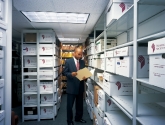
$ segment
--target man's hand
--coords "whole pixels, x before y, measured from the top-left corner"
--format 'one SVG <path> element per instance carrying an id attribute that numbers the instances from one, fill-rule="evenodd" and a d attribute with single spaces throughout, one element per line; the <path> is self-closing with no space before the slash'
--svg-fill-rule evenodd
<path id="1" fill-rule="evenodd" d="M 85 77 L 82 78 L 83 80 L 87 80 L 87 78 Z"/>
<path id="2" fill-rule="evenodd" d="M 77 74 L 77 72 L 72 72 L 71 74 L 74 78 Z"/>

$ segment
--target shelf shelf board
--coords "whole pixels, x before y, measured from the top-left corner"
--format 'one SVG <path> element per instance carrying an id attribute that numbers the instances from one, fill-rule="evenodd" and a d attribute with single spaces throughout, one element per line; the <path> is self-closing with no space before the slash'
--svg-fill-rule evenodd
<path id="1" fill-rule="evenodd" d="M 23 75 L 37 75 L 37 72 L 29 72 L 25 73 L 24 71 Z"/>
<path id="2" fill-rule="evenodd" d="M 105 52 L 103 51 L 99 52 L 92 55 L 102 54 Z"/>
<path id="3" fill-rule="evenodd" d="M 133 14 L 134 6 L 132 5 L 128 10 L 117 19 L 115 19 L 111 22 L 110 23 L 108 26 L 106 30 L 107 30 L 107 37 L 116 37 L 122 33 L 127 31 L 132 28 L 133 28 Z"/>
<path id="4" fill-rule="evenodd" d="M 24 95 L 36 94 L 38 93 L 36 92 L 25 92 Z"/>
<path id="5" fill-rule="evenodd" d="M 165 108 L 162 107 L 155 103 L 138 103 L 138 112 L 137 110 L 138 116 L 147 116 L 152 114 L 153 115 L 165 115 Z M 117 104 L 122 111 L 124 111 L 124 112 L 128 117 L 132 119 L 133 111 L 133 96 L 112 96 L 112 98 L 115 104 Z"/>
<path id="6" fill-rule="evenodd" d="M 23 44 L 37 44 L 37 42 L 23 42 Z"/>
<path id="7" fill-rule="evenodd" d="M 51 91 L 49 92 L 40 92 L 40 94 L 53 94 L 55 92 Z"/>
<path id="8" fill-rule="evenodd" d="M 128 46 L 133 45 L 133 41 L 129 42 L 119 45 L 118 46 L 107 49 L 106 50 L 106 51 L 110 51 L 116 49 Z"/>
<path id="9" fill-rule="evenodd" d="M 149 84 L 149 78 L 138 78 L 137 81 L 140 82 L 147 84 Z"/>
<path id="10" fill-rule="evenodd" d="M 31 120 L 38 119 L 38 115 L 24 115 L 24 120 Z"/>
<path id="11" fill-rule="evenodd" d="M 24 107 L 37 107 L 37 105 L 24 105 Z"/>
<path id="12" fill-rule="evenodd" d="M 104 70 L 100 68 L 95 67 L 93 68 L 98 69 L 104 71 Z"/>
<path id="13" fill-rule="evenodd" d="M 39 44 L 55 44 L 55 42 L 39 42 Z"/>
<path id="14" fill-rule="evenodd" d="M 137 42 L 140 42 L 138 43 L 143 42 L 148 42 L 148 41 L 156 39 L 161 38 L 165 36 L 165 31 L 158 33 L 144 37 L 137 40 Z"/>
<path id="15" fill-rule="evenodd" d="M 96 82 L 102 89 L 103 87 L 103 85 L 101 83 L 97 82 Z"/>
<path id="16" fill-rule="evenodd" d="M 54 103 L 44 104 L 40 104 L 40 107 L 53 106 L 55 105 L 55 101 Z"/>
<path id="17" fill-rule="evenodd" d="M 27 54 L 28 55 L 24 55 L 22 56 L 34 57 L 38 55 L 35 54 L 31 55 L 33 54 L 29 55 Z"/>
<path id="18" fill-rule="evenodd" d="M 32 79 L 26 78 L 28 79 L 24 79 L 22 80 L 27 81 L 38 80 L 36 79 Z"/>
<path id="19" fill-rule="evenodd" d="M 38 68 L 36 67 L 22 67 L 25 68 Z"/>
<path id="20" fill-rule="evenodd" d="M 116 125 L 131 125 L 132 123 L 132 121 L 121 111 L 107 111 L 109 112 L 105 112 L 105 114 L 110 122 L 111 124 Z"/>
<path id="21" fill-rule="evenodd" d="M 165 1 L 163 0 L 158 0 L 154 1 L 150 0 L 138 0 L 139 5 L 140 4 L 144 4 L 147 5 L 145 4 L 152 5 L 165 5 Z"/>
<path id="22" fill-rule="evenodd" d="M 89 54 L 84 57 L 86 57 L 94 55 L 95 54 Z"/>
<path id="23" fill-rule="evenodd" d="M 137 121 L 138 121 L 143 125 L 157 125 L 155 124 L 160 125 L 164 125 L 165 123 L 165 115 L 163 116 L 142 116 L 136 117 Z"/>

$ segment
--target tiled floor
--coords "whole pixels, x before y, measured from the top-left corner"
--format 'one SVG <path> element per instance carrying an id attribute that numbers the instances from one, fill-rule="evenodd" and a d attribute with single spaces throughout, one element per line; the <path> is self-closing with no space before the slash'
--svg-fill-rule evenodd
<path id="1" fill-rule="evenodd" d="M 39 121 L 26 121 L 22 123 L 21 117 L 22 107 L 18 107 L 13 109 L 15 112 L 19 117 L 19 124 L 17 125 L 67 125 L 66 118 L 66 94 L 63 94 L 62 99 L 61 106 L 57 116 L 55 120 L 56 121 L 50 120 L 46 120 L 38 122 Z M 88 114 L 85 102 L 84 100 L 84 110 L 83 119 L 84 119 L 88 122 L 84 124 L 80 123 L 74 123 L 74 125 L 92 125 L 93 123 L 91 119 L 90 118 L 89 114 Z M 73 109 L 74 111 L 74 108 Z"/>

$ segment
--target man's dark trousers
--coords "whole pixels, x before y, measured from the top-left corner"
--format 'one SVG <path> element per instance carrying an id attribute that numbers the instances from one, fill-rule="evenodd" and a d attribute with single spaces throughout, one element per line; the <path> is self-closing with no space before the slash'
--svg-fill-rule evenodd
<path id="1" fill-rule="evenodd" d="M 73 94 L 67 94 L 67 118 L 68 122 L 72 122 L 73 118 L 73 112 L 72 109 L 75 101 L 75 107 L 76 111 L 75 120 L 80 120 L 82 118 L 83 114 L 83 93 L 81 93 L 77 95 Z"/>

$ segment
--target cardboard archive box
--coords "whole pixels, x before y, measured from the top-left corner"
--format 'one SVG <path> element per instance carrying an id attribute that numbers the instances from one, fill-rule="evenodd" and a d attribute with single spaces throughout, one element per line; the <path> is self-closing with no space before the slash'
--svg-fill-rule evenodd
<path id="1" fill-rule="evenodd" d="M 25 92 L 37 92 L 37 81 L 26 81 L 25 80 L 24 85 Z"/>
<path id="2" fill-rule="evenodd" d="M 164 66 L 165 62 L 165 38 L 160 38 L 162 39 L 159 39 L 148 42 L 148 51 L 150 63 L 149 70 L 149 82 L 150 84 L 161 88 L 165 88 L 165 82 L 164 84 L 165 78 L 165 64 Z"/>
<path id="3" fill-rule="evenodd" d="M 94 87 L 94 103 L 96 107 L 98 104 L 98 90 L 102 89 L 98 86 L 96 84 Z"/>
<path id="4" fill-rule="evenodd" d="M 106 71 L 112 72 L 110 73 L 115 73 L 116 71 L 115 72 L 116 68 L 115 65 L 116 67 L 115 63 L 116 65 L 116 59 L 114 57 L 113 52 L 115 51 L 107 51 L 106 54 L 106 69 L 105 67 Z"/>
<path id="5" fill-rule="evenodd" d="M 26 33 L 25 36 L 25 42 L 37 42 L 37 34 L 35 33 Z"/>
<path id="6" fill-rule="evenodd" d="M 22 48 L 23 54 L 24 55 L 37 55 L 37 48 L 36 44 L 23 44 L 23 50 Z"/>

